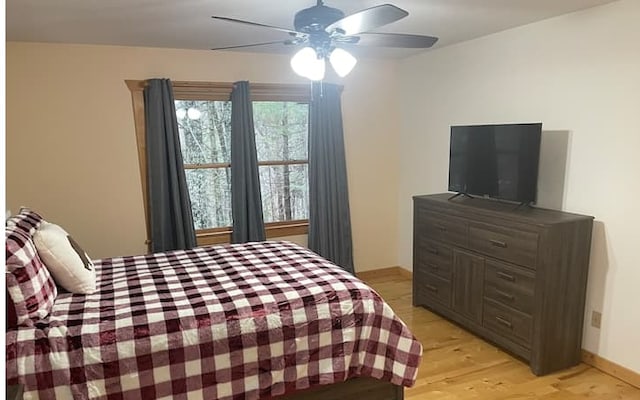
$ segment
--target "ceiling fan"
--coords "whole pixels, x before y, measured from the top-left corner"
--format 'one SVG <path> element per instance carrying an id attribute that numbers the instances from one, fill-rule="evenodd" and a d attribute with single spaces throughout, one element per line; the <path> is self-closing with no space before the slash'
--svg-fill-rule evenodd
<path id="1" fill-rule="evenodd" d="M 283 40 L 215 48 L 211 50 L 220 50 L 277 44 L 304 46 L 292 57 L 291 66 L 296 73 L 312 80 L 320 80 L 324 78 L 326 59 L 328 59 L 338 75 L 342 77 L 347 75 L 353 68 L 358 60 L 340 46 L 345 45 L 355 45 L 409 48 L 430 48 L 439 38 L 429 36 L 405 34 L 375 33 L 370 31 L 406 17 L 408 12 L 389 3 L 365 9 L 349 15 L 338 9 L 326 6 L 322 0 L 317 0 L 317 5 L 298 11 L 294 17 L 294 29 L 290 29 L 222 16 L 211 16 L 215 19 L 272 29 L 289 34 L 290 38 Z"/>

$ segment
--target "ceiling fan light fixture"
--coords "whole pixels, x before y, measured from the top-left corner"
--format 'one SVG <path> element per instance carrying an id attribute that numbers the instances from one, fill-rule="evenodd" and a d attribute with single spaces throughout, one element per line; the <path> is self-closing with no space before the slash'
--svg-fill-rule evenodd
<path id="1" fill-rule="evenodd" d="M 346 51 L 335 47 L 359 44 L 369 46 L 421 49 L 431 48 L 438 41 L 437 37 L 409 34 L 383 33 L 373 33 L 375 29 L 392 23 L 408 16 L 408 12 L 391 4 L 384 4 L 372 7 L 347 15 L 340 9 L 325 6 L 323 0 L 317 0 L 316 5 L 301 10 L 295 13 L 292 29 L 221 16 L 212 16 L 214 19 L 284 32 L 290 35 L 290 39 L 284 40 L 213 48 L 212 50 L 223 50 L 268 45 L 279 43 L 304 47 L 295 54 L 290 61 L 292 69 L 300 76 L 316 81 L 324 79 L 327 61 L 331 64 L 337 76 L 344 77 L 349 74 L 357 62 L 356 58 Z"/>
<path id="2" fill-rule="evenodd" d="M 323 58 L 319 58 L 318 55 L 314 49 L 310 47 L 304 47 L 293 56 L 290 63 L 292 68 L 296 74 L 314 81 L 321 80 L 324 78 L 325 72 L 325 61 Z"/>
<path id="3" fill-rule="evenodd" d="M 349 74 L 357 63 L 357 59 L 355 57 L 345 50 L 340 48 L 335 48 L 331 53 L 329 59 L 332 66 L 335 71 L 340 77 L 344 77 Z"/>

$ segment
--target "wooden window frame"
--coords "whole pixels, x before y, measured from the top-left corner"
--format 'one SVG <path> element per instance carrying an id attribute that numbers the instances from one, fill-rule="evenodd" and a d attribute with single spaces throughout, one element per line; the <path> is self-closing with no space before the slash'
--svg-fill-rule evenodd
<path id="1" fill-rule="evenodd" d="M 144 98 L 144 89 L 147 84 L 147 80 L 124 80 L 131 93 L 137 146 L 145 215 L 147 238 L 146 243 L 151 250 L 148 196 L 148 178 L 146 154 L 146 136 Z M 198 100 L 229 101 L 234 83 L 212 82 L 172 81 L 175 100 Z M 311 98 L 310 86 L 299 84 L 277 84 L 251 83 L 251 101 L 285 101 L 310 102 Z M 292 220 L 279 222 L 265 223 L 266 238 L 308 234 L 308 220 Z M 215 228 L 196 230 L 197 244 L 200 246 L 227 243 L 231 241 L 231 227 Z M 285 160 L 281 161 L 266 161 L 257 163 L 261 165 L 309 164 L 307 160 Z M 229 164 L 215 164 L 215 167 L 231 166 Z M 200 164 L 197 168 L 207 168 Z"/>

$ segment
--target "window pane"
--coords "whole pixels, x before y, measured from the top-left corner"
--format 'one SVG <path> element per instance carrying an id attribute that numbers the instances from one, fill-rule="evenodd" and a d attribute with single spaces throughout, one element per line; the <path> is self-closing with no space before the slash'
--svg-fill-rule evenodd
<path id="1" fill-rule="evenodd" d="M 230 162 L 231 101 L 194 101 L 176 100 L 175 104 L 184 164 L 226 163 Z"/>
<path id="2" fill-rule="evenodd" d="M 217 168 L 215 169 L 186 169 L 186 178 L 190 196 L 195 229 L 202 229 L 222 227 L 227 227 L 232 225 L 231 213 L 230 168 Z"/>
<path id="3" fill-rule="evenodd" d="M 308 219 L 308 179 L 307 164 L 302 165 L 259 166 L 264 219 L 264 223 L 303 219 Z"/>
<path id="4" fill-rule="evenodd" d="M 256 137 L 257 156 L 259 161 L 296 160 L 307 160 L 308 112 L 308 104 L 304 103 L 273 101 L 253 102 L 254 122 Z"/>

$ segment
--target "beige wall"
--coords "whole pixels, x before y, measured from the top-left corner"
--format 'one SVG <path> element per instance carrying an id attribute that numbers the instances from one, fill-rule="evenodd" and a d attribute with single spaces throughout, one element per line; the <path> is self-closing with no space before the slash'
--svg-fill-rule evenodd
<path id="1" fill-rule="evenodd" d="M 401 99 L 400 175 L 399 256 L 401 265 L 411 266 L 411 195 L 446 191 L 448 172 L 449 126 L 455 124 L 543 121 L 546 138 L 562 146 L 564 134 L 569 139 L 563 190 L 559 197 L 565 210 L 592 215 L 596 218 L 592 248 L 586 312 L 603 311 L 602 328 L 598 330 L 585 323 L 583 347 L 621 365 L 640 372 L 640 314 L 637 309 L 640 280 L 640 245 L 638 202 L 640 198 L 640 62 L 640 1 L 623 0 L 611 4 L 526 26 L 431 52 L 405 60 L 399 68 Z M 547 182 L 541 195 L 550 197 L 554 184 Z M 551 158 L 548 153 L 540 156 L 544 160 Z"/>
<path id="2" fill-rule="evenodd" d="M 59 223 L 74 235 L 94 258 L 145 252 L 145 226 L 130 96 L 123 80 L 165 77 L 176 80 L 279 82 L 300 82 L 290 70 L 288 57 L 282 56 L 182 50 L 9 42 L 6 51 L 7 75 L 7 149 L 7 206 L 15 211 L 21 205 L 27 205 L 41 212 L 47 219 Z M 397 152 L 395 97 L 395 64 L 389 61 L 360 60 L 354 72 L 344 80 L 343 109 L 356 268 L 362 270 L 397 265 Z M 305 236 L 292 239 L 305 243 Z"/>

